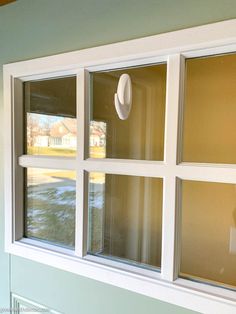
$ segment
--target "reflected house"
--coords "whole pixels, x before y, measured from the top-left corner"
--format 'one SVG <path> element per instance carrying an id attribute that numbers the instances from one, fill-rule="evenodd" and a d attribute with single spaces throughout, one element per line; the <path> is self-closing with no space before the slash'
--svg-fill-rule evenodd
<path id="1" fill-rule="evenodd" d="M 36 136 L 34 140 L 34 145 L 32 146 L 39 147 L 46 147 L 50 145 L 48 145 L 49 141 L 49 136 L 43 135 L 40 135 Z"/>
<path id="2" fill-rule="evenodd" d="M 50 126 L 49 135 L 40 135 L 36 136 L 34 146 L 43 147 L 61 148 L 64 149 L 71 149 L 75 150 L 76 148 L 77 135 L 76 128 L 76 119 L 68 118 L 64 118 L 60 120 L 56 122 L 55 122 Z"/>
<path id="3" fill-rule="evenodd" d="M 95 129 L 96 128 L 91 128 L 90 137 L 90 146 L 104 146 L 105 144 L 105 134 L 99 130 Z"/>
<path id="4" fill-rule="evenodd" d="M 106 156 L 106 137 L 107 127 L 107 123 L 103 121 L 96 121 L 92 120 L 94 121 L 90 121 L 90 135 L 89 139 L 90 143 L 90 157 L 95 158 L 105 158 Z"/>
<path id="5" fill-rule="evenodd" d="M 106 122 L 100 121 L 90 121 L 90 146 L 95 147 L 105 147 L 106 143 Z"/>

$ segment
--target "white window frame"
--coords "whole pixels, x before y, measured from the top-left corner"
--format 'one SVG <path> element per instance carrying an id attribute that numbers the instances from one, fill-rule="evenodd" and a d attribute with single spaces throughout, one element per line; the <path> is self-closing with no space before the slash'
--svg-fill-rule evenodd
<path id="1" fill-rule="evenodd" d="M 192 163 L 180 163 L 180 152 L 177 144 L 180 143 L 182 110 L 184 58 L 194 57 L 233 52 L 236 52 L 236 19 L 222 22 L 114 44 L 4 65 L 4 111 L 5 123 L 4 130 L 5 144 L 4 148 L 5 156 L 5 248 L 8 253 L 20 256 L 84 276 L 136 292 L 154 298 L 203 313 L 227 313 L 231 314 L 236 311 L 236 292 L 184 279 L 178 278 L 179 268 L 179 224 L 180 226 L 178 199 L 179 189 L 179 180 L 193 180 L 236 184 L 236 165 Z M 165 150 L 163 162 L 110 159 L 99 160 L 86 157 L 86 146 L 88 135 L 86 130 L 88 101 L 88 73 L 94 71 L 119 68 L 137 65 L 163 62 L 167 62 L 167 72 Z M 87 210 L 87 204 L 85 179 L 88 171 L 98 171 L 115 174 L 132 175 L 163 178 L 163 192 L 162 250 L 161 273 L 141 269 L 113 261 L 107 261 L 99 257 L 87 256 Z M 19 83 L 18 96 L 22 91 L 21 82 L 34 79 L 58 77 L 72 74 L 77 75 L 78 152 L 75 159 L 71 158 L 21 155 L 22 149 L 20 143 L 22 139 L 17 131 L 17 137 L 14 141 L 14 115 L 17 115 L 16 128 L 21 128 L 17 107 L 22 105 L 19 96 L 14 100 L 14 91 Z M 41 167 L 77 170 L 76 228 L 75 251 L 60 248 L 29 239 L 21 239 L 22 211 L 15 206 L 15 198 L 21 202 L 21 195 L 15 182 L 15 175 L 20 176 L 20 167 Z M 14 80 L 16 85 L 14 90 Z"/>

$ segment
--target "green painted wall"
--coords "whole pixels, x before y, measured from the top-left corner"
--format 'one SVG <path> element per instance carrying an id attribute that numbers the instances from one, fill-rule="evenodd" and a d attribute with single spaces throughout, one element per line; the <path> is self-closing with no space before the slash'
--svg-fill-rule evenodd
<path id="1" fill-rule="evenodd" d="M 113 0 L 18 0 L 17 2 L 0 8 L 0 125 L 2 125 L 3 118 L 2 87 L 2 64 L 22 60 L 100 45 L 169 31 L 228 19 L 236 18 L 236 0 Z M 68 314 L 89 313 L 118 314 L 139 313 L 184 314 L 193 312 L 124 290 L 42 265 L 21 258 L 11 257 L 4 253 L 3 244 L 4 227 L 3 222 L 3 147 L 2 143 L 5 132 L 1 132 L 0 153 L 0 308 L 9 306 L 9 290 Z"/>

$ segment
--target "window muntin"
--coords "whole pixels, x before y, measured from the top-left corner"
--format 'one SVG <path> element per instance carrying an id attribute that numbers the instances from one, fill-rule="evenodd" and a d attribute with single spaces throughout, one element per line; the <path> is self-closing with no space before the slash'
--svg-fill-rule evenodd
<path id="1" fill-rule="evenodd" d="M 236 137 L 236 91 L 235 87 L 236 81 L 236 54 L 228 54 L 224 55 L 220 55 L 200 58 L 186 59 L 185 86 L 184 113 L 183 136 L 183 155 L 182 160 L 186 162 L 190 162 L 236 164 L 236 147 L 235 143 Z"/>
<path id="2" fill-rule="evenodd" d="M 154 178 L 97 173 L 91 172 L 89 176 L 89 254 L 95 254 L 104 257 L 118 259 L 144 267 L 153 266 L 160 268 L 161 264 L 162 219 L 163 183 L 161 178 Z"/>
<path id="3" fill-rule="evenodd" d="M 25 170 L 25 184 L 26 188 L 25 195 L 25 237 L 46 241 L 58 245 L 74 248 L 75 242 L 75 211 L 76 189 L 76 175 L 75 171 L 70 171 L 54 169 L 29 168 Z"/>
<path id="4" fill-rule="evenodd" d="M 106 151 L 105 156 L 109 158 L 155 160 L 163 160 L 164 156 L 164 138 L 165 116 L 166 80 L 167 64 L 156 64 L 158 65 L 144 66 L 117 70 L 98 72 L 91 74 L 92 88 L 91 95 L 91 111 L 90 115 L 91 123 L 94 121 L 104 121 L 106 124 Z M 129 74 L 132 82 L 132 108 L 128 120 L 120 120 L 115 110 L 114 101 L 114 95 L 117 91 L 117 87 L 120 76 L 125 73 Z M 99 132 L 90 133 L 90 143 L 97 137 L 97 143 L 90 148 L 90 157 L 97 158 L 101 158 L 100 150 L 104 150 L 104 142 L 102 139 L 99 146 Z"/>
<path id="5" fill-rule="evenodd" d="M 236 272 L 235 268 L 236 262 L 236 212 L 235 208 L 236 196 L 236 184 L 231 184 L 206 182 L 182 180 L 182 204 L 181 253 L 181 258 L 180 275 L 197 280 L 207 280 L 214 284 L 224 284 L 236 288 Z"/>
<path id="6" fill-rule="evenodd" d="M 25 121 L 26 126 L 25 135 L 25 149 L 27 154 L 34 155 L 76 156 L 77 136 L 76 109 L 76 77 L 66 77 L 62 78 L 58 78 L 24 82 L 24 95 Z"/>

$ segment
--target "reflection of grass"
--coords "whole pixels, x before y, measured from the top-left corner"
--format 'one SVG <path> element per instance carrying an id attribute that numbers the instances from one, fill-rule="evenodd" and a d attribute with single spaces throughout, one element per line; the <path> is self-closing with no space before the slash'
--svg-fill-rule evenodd
<path id="1" fill-rule="evenodd" d="M 106 157 L 105 148 L 106 147 L 90 146 L 90 157 L 93 158 L 104 158 Z"/>
<path id="2" fill-rule="evenodd" d="M 66 190 L 61 191 L 56 187 L 47 187 L 42 185 L 41 189 L 37 190 L 33 187 L 28 188 L 27 207 L 27 237 L 33 237 L 68 246 L 73 247 L 75 239 L 75 189 L 71 186 L 61 186 Z M 68 190 L 67 187 L 72 188 L 72 190 Z"/>
<path id="3" fill-rule="evenodd" d="M 76 150 L 68 149 L 57 148 L 47 147 L 38 147 L 28 146 L 27 150 L 27 154 L 34 155 L 41 155 L 60 156 L 75 157 L 76 155 Z M 90 157 L 93 158 L 106 158 L 105 147 L 101 147 L 91 146 L 90 149 Z"/>
<path id="4" fill-rule="evenodd" d="M 89 176 L 89 179 L 90 183 L 105 183 L 105 175 L 104 173 L 96 172 L 91 172 Z"/>
<path id="5" fill-rule="evenodd" d="M 68 179 L 75 180 L 76 178 L 76 172 L 74 171 L 69 171 L 71 170 L 65 171 L 66 170 L 60 171 L 55 171 L 55 173 L 52 169 L 52 172 L 48 172 L 44 174 L 50 177 L 54 177 L 62 179 Z"/>
<path id="6" fill-rule="evenodd" d="M 27 154 L 36 155 L 43 155 L 58 156 L 62 156 L 73 157 L 76 155 L 76 151 L 71 149 L 52 148 L 50 147 L 30 147 L 28 146 L 27 150 Z"/>

